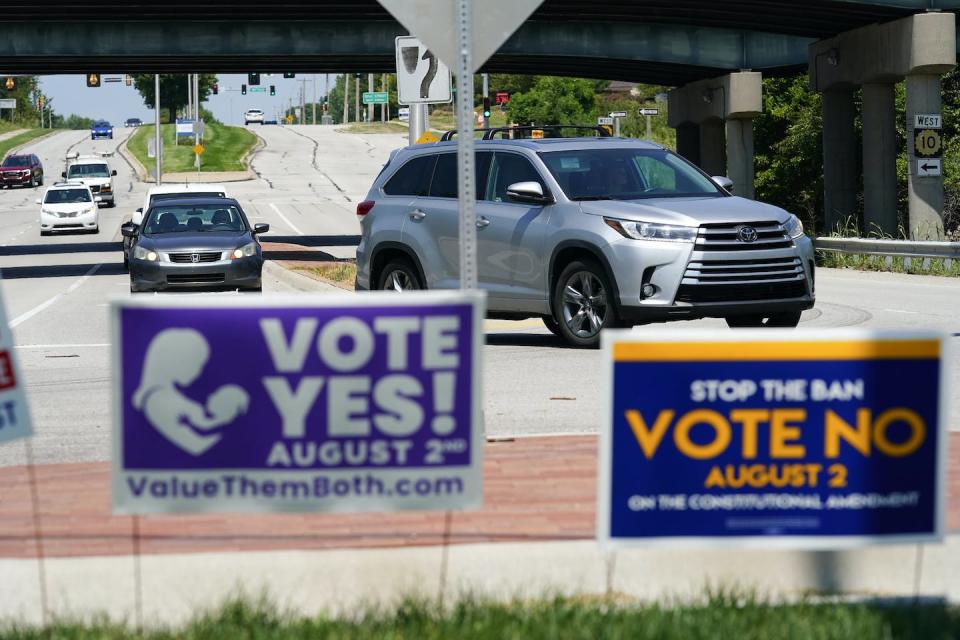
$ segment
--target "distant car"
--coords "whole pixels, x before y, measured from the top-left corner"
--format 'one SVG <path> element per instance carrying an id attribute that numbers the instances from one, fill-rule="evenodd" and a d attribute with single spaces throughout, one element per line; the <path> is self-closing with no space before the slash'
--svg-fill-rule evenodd
<path id="1" fill-rule="evenodd" d="M 179 184 L 163 185 L 150 188 L 147 193 L 142 207 L 138 208 L 132 215 L 131 220 L 133 224 L 140 225 L 143 220 L 143 214 L 153 205 L 163 200 L 190 198 L 228 198 L 227 189 L 222 184 L 194 183 L 186 184 Z M 124 236 L 123 240 L 124 260 L 124 267 L 128 268 L 130 253 L 133 243 L 133 238 Z"/>
<path id="2" fill-rule="evenodd" d="M 121 228 L 122 235 L 134 239 L 129 265 L 131 292 L 154 291 L 174 289 L 239 289 L 260 291 L 262 287 L 263 254 L 257 236 L 270 230 L 268 224 L 259 224 L 252 226 L 236 200 L 225 198 L 185 198 L 159 201 L 145 213 L 142 226 L 127 222 Z"/>
<path id="3" fill-rule="evenodd" d="M 9 187 L 16 186 L 28 186 L 35 187 L 43 184 L 44 174 L 42 164 L 37 156 L 32 154 L 9 155 L 0 166 L 0 176 L 3 186 Z"/>
<path id="4" fill-rule="evenodd" d="M 56 231 L 84 231 L 97 233 L 99 229 L 99 213 L 97 203 L 101 196 L 94 196 L 89 187 L 77 181 L 65 181 L 56 183 L 45 191 L 44 198 L 35 200 L 40 206 L 40 236 L 46 236 Z"/>
<path id="5" fill-rule="evenodd" d="M 94 195 L 100 196 L 105 206 L 115 207 L 115 195 L 112 178 L 117 175 L 116 171 L 111 169 L 107 162 L 100 156 L 82 156 L 76 153 L 67 159 L 67 170 L 61 173 L 64 179 L 79 181 L 89 186 Z"/>
<path id="6" fill-rule="evenodd" d="M 264 125 L 277 125 L 279 122 L 275 119 L 266 119 L 268 120 L 263 120 L 262 123 Z"/>
<path id="7" fill-rule="evenodd" d="M 95 140 L 104 138 L 113 139 L 113 127 L 108 121 L 96 121 L 91 128 L 91 139 Z"/>
<path id="8" fill-rule="evenodd" d="M 142 125 L 141 119 L 137 118 L 130 118 L 125 121 L 125 127 L 129 128 L 134 127 L 138 127 Z"/>
<path id="9" fill-rule="evenodd" d="M 246 126 L 252 123 L 257 123 L 264 124 L 264 112 L 259 109 L 251 109 L 246 111 L 244 115 L 244 121 Z"/>

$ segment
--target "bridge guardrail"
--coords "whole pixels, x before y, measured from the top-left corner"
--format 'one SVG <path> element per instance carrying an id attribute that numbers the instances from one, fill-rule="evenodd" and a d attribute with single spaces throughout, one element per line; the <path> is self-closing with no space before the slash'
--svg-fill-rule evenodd
<path id="1" fill-rule="evenodd" d="M 815 241 L 815 248 L 820 251 L 849 254 L 863 254 L 904 258 L 960 260 L 960 242 L 894 240 L 859 238 L 817 237 Z"/>

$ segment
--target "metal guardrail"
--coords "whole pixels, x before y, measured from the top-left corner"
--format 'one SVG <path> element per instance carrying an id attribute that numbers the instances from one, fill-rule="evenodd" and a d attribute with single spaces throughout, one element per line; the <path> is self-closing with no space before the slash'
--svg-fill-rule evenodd
<path id="1" fill-rule="evenodd" d="M 960 260 L 960 242 L 924 241 L 891 240 L 875 239 L 824 237 L 816 237 L 815 242 L 815 248 L 821 251 L 850 254 L 863 254 L 896 257 L 928 259 L 939 258 L 943 259 Z"/>

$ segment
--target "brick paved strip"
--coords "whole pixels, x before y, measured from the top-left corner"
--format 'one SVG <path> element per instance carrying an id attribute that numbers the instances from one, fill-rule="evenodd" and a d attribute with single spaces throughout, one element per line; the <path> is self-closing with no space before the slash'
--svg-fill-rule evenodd
<path id="1" fill-rule="evenodd" d="M 592 436 L 533 438 L 488 443 L 485 462 L 485 507 L 478 512 L 453 512 L 448 539 L 450 544 L 585 539 L 593 538 L 595 525 L 596 438 Z M 445 537 L 443 512 L 409 512 L 400 514 L 166 515 L 141 517 L 141 552 L 147 554 L 222 551 L 359 548 L 381 548 L 443 544 Z M 45 553 L 55 557 L 106 555 L 132 554 L 132 517 L 110 515 L 109 462 L 37 466 L 37 473 Z M 17 558 L 35 557 L 37 550 L 25 467 L 0 468 L 0 557 Z M 949 528 L 960 531 L 960 434 L 951 434 L 949 460 Z"/>

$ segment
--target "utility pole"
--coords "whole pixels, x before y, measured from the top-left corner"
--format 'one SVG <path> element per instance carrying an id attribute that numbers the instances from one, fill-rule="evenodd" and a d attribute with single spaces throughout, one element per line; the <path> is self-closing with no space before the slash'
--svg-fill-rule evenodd
<path id="1" fill-rule="evenodd" d="M 199 74 L 194 73 L 194 95 L 195 113 L 194 117 L 197 122 L 200 118 L 200 104 L 199 81 Z"/>
<path id="2" fill-rule="evenodd" d="M 387 102 L 381 104 L 381 122 L 387 122 L 386 113 L 389 101 L 389 91 L 387 81 L 387 74 L 381 74 L 381 91 L 387 93 L 388 98 Z"/>
<path id="3" fill-rule="evenodd" d="M 162 167 L 162 142 L 160 122 L 160 74 L 155 74 L 155 161 L 155 182 L 158 187 L 162 184 L 162 179 L 161 175 Z"/>
<path id="4" fill-rule="evenodd" d="M 373 103 L 367 104 L 367 121 L 372 123 L 374 119 L 375 111 L 375 107 Z M 368 73 L 368 92 L 372 93 L 374 90 L 374 73 Z"/>
<path id="5" fill-rule="evenodd" d="M 349 86 L 349 74 L 345 72 L 344 77 L 344 83 L 343 106 L 343 124 L 347 124 L 349 121 L 349 110 L 348 106 Z"/>
<path id="6" fill-rule="evenodd" d="M 313 84 L 313 90 L 312 113 L 312 124 L 315 125 L 317 124 L 316 117 L 317 93 L 317 77 L 314 73 L 312 78 Z"/>
<path id="7" fill-rule="evenodd" d="M 354 114 L 357 122 L 361 122 L 360 107 L 360 75 L 358 72 L 355 76 L 355 107 Z"/>
<path id="8" fill-rule="evenodd" d="M 187 76 L 188 100 L 186 113 L 184 114 L 186 118 L 191 118 L 193 113 L 193 74 L 188 74 Z"/>

